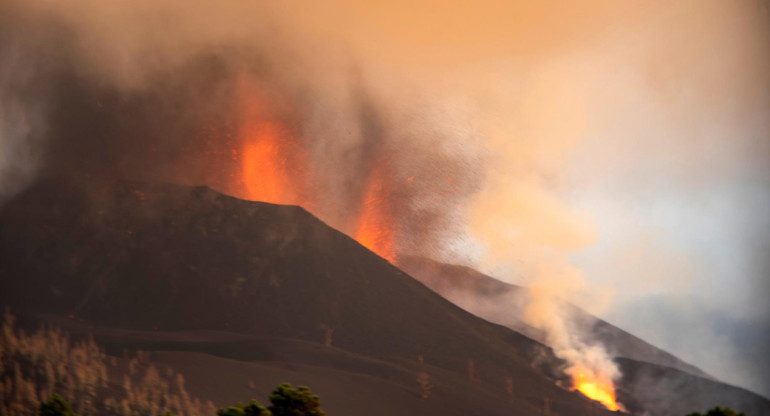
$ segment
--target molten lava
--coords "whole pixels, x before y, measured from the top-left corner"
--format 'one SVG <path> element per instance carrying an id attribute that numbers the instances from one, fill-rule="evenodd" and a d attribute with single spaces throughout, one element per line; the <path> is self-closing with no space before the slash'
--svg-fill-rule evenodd
<path id="1" fill-rule="evenodd" d="M 272 123 L 267 122 L 253 127 L 244 133 L 244 141 L 241 153 L 242 171 L 242 180 L 247 199 L 273 203 L 291 203 L 294 198 L 286 164 L 287 160 L 282 143 L 282 139 L 279 129 Z"/>
<path id="2" fill-rule="evenodd" d="M 611 380 L 603 380 L 589 371 L 577 370 L 573 375 L 574 390 L 579 391 L 587 397 L 601 403 L 608 409 L 612 411 L 622 410 L 616 401 L 614 385 Z"/>
<path id="3" fill-rule="evenodd" d="M 361 244 L 389 261 L 394 262 L 396 258 L 395 235 L 393 219 L 388 204 L 388 196 L 381 176 L 375 171 L 368 185 L 359 216 L 355 239 Z"/>
<path id="4" fill-rule="evenodd" d="M 233 153 L 240 159 L 240 174 L 236 177 L 238 195 L 246 199 L 279 204 L 293 204 L 311 208 L 312 200 L 307 194 L 305 153 L 296 139 L 275 114 L 268 98 L 262 94 L 257 85 L 244 78 L 239 83 L 237 102 L 238 118 L 237 140 L 241 148 Z"/>
<path id="5" fill-rule="evenodd" d="M 233 151 L 233 155 L 240 163 L 240 169 L 232 181 L 233 193 L 245 199 L 280 204 L 300 205 L 312 212 L 322 193 L 310 183 L 307 174 L 313 167 L 301 140 L 298 140 L 277 115 L 273 103 L 254 81 L 244 78 L 238 81 L 236 104 L 237 125 L 236 142 L 239 148 Z M 353 229 L 355 238 L 359 243 L 392 262 L 396 260 L 395 225 L 389 200 L 387 176 L 383 175 L 383 170 L 380 166 L 374 168 L 369 176 L 361 200 L 353 202 L 350 206 L 359 208 L 353 217 L 354 222 L 348 225 Z"/>

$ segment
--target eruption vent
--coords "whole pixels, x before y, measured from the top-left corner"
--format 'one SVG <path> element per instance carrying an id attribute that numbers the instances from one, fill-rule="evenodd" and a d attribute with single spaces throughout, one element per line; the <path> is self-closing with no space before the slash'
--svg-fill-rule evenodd
<path id="1" fill-rule="evenodd" d="M 240 158 L 240 173 L 235 181 L 235 193 L 245 199 L 280 204 L 299 205 L 311 211 L 315 209 L 315 202 L 324 190 L 312 185 L 306 173 L 313 168 L 308 152 L 281 120 L 274 115 L 275 111 L 256 85 L 245 78 L 238 82 L 238 141 L 241 149 L 232 152 Z M 394 262 L 397 256 L 396 241 L 396 225 L 389 199 L 388 176 L 376 165 L 369 174 L 360 201 L 351 205 L 358 207 L 351 222 L 354 227 L 351 231 L 336 225 L 353 236 L 361 244 L 389 261 Z"/>

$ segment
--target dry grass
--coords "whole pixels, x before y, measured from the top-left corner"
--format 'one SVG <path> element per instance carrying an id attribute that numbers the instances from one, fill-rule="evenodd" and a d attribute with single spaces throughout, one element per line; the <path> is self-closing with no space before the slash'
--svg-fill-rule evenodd
<path id="1" fill-rule="evenodd" d="M 140 352 L 128 361 L 128 371 L 108 364 L 109 360 L 103 350 L 91 338 L 75 341 L 67 334 L 58 329 L 44 326 L 30 334 L 16 328 L 14 315 L 6 311 L 3 319 L 0 337 L 0 415 L 23 416 L 36 414 L 41 401 L 48 400 L 53 393 L 58 393 L 69 403 L 77 414 L 84 416 L 99 414 L 132 416 L 159 415 L 170 411 L 178 415 L 215 415 L 216 409 L 211 402 L 203 403 L 187 394 L 184 377 L 168 369 L 163 374 L 150 362 L 146 354 Z M 120 379 L 118 372 L 124 373 L 122 386 L 108 386 L 110 371 Z"/>

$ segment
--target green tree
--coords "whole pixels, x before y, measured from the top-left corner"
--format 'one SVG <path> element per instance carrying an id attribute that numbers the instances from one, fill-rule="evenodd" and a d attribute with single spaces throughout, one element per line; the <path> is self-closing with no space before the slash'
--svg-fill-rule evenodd
<path id="1" fill-rule="evenodd" d="M 325 412 L 320 407 L 320 400 L 319 396 L 312 394 L 307 386 L 299 386 L 296 390 L 288 383 L 283 383 L 270 395 L 269 399 L 271 403 L 269 409 L 273 416 L 325 416 Z"/>
<path id="2" fill-rule="evenodd" d="M 708 411 L 704 414 L 698 412 L 692 413 L 686 416 L 745 416 L 745 414 L 736 412 L 729 408 L 724 408 L 718 406 Z"/>
<path id="3" fill-rule="evenodd" d="M 69 404 L 59 395 L 54 393 L 49 401 L 43 402 L 40 405 L 39 412 L 39 416 L 77 416 L 71 409 Z"/>
<path id="4" fill-rule="evenodd" d="M 262 406 L 257 400 L 252 400 L 246 405 L 239 403 L 231 407 L 219 409 L 217 412 L 217 416 L 272 416 L 271 412 L 266 408 Z"/>

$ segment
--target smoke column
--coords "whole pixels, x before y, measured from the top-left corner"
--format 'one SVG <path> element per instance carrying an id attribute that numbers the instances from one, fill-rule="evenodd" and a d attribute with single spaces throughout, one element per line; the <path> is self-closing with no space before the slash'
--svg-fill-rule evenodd
<path id="1" fill-rule="evenodd" d="M 3 136 L 6 159 L 1 171 L 6 196 L 20 189 L 17 185 L 41 177 L 66 174 L 203 184 L 239 197 L 270 202 L 301 205 L 394 261 L 397 252 L 427 247 L 426 252 L 440 253 L 448 235 L 454 232 L 459 202 L 470 197 L 482 178 L 473 164 L 473 145 L 460 142 L 460 135 L 438 121 L 438 109 L 419 97 L 391 100 L 371 85 L 384 82 L 364 69 L 356 52 L 330 42 L 311 46 L 312 37 L 298 32 L 277 7 L 257 2 L 233 2 L 223 6 L 200 2 L 102 2 L 85 0 L 66 5 L 44 2 L 4 2 L 2 47 L 3 67 Z"/>

